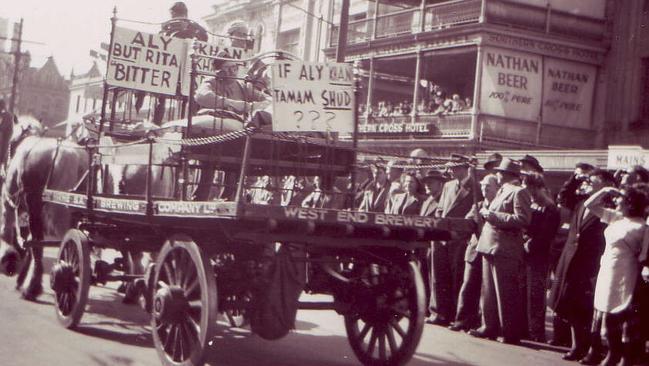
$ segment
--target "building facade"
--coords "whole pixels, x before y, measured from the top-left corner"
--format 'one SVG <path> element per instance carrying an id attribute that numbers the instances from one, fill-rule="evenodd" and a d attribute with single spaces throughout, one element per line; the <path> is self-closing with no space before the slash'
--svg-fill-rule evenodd
<path id="1" fill-rule="evenodd" d="M 235 22 L 244 22 L 249 27 L 249 32 L 255 39 L 255 52 L 261 52 L 275 50 L 284 50 L 304 60 L 311 61 L 324 61 L 323 50 L 326 46 L 328 27 L 332 25 L 333 7 L 333 2 L 326 0 L 291 0 L 285 1 L 263 0 L 221 0 L 214 5 L 214 14 L 204 18 L 211 32 L 217 34 L 225 35 L 229 26 Z"/>
<path id="2" fill-rule="evenodd" d="M 60 73 L 53 57 L 49 57 L 43 66 L 39 68 L 31 67 L 29 54 L 23 54 L 21 61 L 22 66 L 19 74 L 14 111 L 15 115 L 30 115 L 38 119 L 47 127 L 51 127 L 67 118 L 69 99 L 68 81 Z M 13 62 L 5 64 L 3 76 L 0 80 L 0 96 L 7 101 L 11 98 L 13 75 Z"/>
<path id="3" fill-rule="evenodd" d="M 425 148 L 431 155 L 447 155 L 451 152 L 470 153 L 492 150 L 576 150 L 605 149 L 610 144 L 649 144 L 649 35 L 647 28 L 649 0 L 570 0 L 352 0 L 345 61 L 356 62 L 361 80 L 358 94 L 360 146 L 384 152 L 405 153 L 417 147 Z M 229 22 L 244 20 L 258 40 L 259 50 L 285 49 L 306 60 L 335 60 L 341 0 L 256 1 L 230 0 L 217 3 L 214 15 L 204 18 L 214 32 L 224 32 Z"/>

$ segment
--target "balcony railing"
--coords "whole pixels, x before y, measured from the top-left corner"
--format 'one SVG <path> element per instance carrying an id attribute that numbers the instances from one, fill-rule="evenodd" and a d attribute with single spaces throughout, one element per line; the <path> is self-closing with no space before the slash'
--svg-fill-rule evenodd
<path id="1" fill-rule="evenodd" d="M 375 24 L 373 18 L 349 22 L 348 44 L 354 44 L 364 42 L 373 39 L 392 37 L 398 35 L 418 32 L 420 29 L 429 30 L 449 27 L 472 22 L 478 22 L 480 16 L 481 0 L 455 0 L 426 6 L 423 29 L 420 23 L 420 8 L 416 7 L 396 12 L 377 16 Z M 338 26 L 334 24 L 331 28 L 330 47 L 336 46 L 338 39 Z"/>
<path id="2" fill-rule="evenodd" d="M 367 41 L 423 31 L 432 31 L 481 21 L 482 0 L 455 0 L 426 6 L 422 18 L 420 6 L 387 14 L 381 14 L 376 17 L 349 22 L 348 44 L 355 44 Z M 605 32 L 605 24 L 602 20 L 589 17 L 508 0 L 486 0 L 485 21 L 489 23 L 502 25 L 545 33 L 589 39 L 599 41 L 603 39 Z M 330 27 L 330 47 L 336 46 L 338 39 L 338 25 Z"/>

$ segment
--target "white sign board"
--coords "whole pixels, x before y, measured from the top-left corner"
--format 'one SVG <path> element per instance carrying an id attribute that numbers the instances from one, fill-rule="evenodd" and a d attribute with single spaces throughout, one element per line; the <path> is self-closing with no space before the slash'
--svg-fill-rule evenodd
<path id="1" fill-rule="evenodd" d="M 591 127 L 591 111 L 595 85 L 596 67 L 588 65 L 546 57 L 544 61 L 544 83 L 542 115 L 544 124 L 560 125 L 587 129 Z"/>
<path id="2" fill-rule="evenodd" d="M 542 58 L 536 55 L 489 47 L 484 49 L 482 67 L 480 110 L 484 113 L 514 119 L 519 119 L 531 121 L 538 121 L 541 106 L 542 64 Z"/>
<path id="3" fill-rule="evenodd" d="M 168 95 L 175 95 L 179 78 L 182 61 L 184 61 L 185 47 L 182 39 L 168 37 L 163 35 L 145 33 L 116 26 L 112 47 L 109 55 L 107 77 L 107 83 L 112 86 L 121 87 Z"/>
<path id="4" fill-rule="evenodd" d="M 191 56 L 192 47 L 196 46 L 195 51 L 198 56 L 196 67 L 197 71 L 202 72 L 216 73 L 213 60 L 202 56 L 217 56 L 221 53 L 221 57 L 225 57 L 239 60 L 249 58 L 253 55 L 251 50 L 247 50 L 243 48 L 229 46 L 230 40 L 225 38 L 219 37 L 208 41 L 208 42 L 185 40 L 188 52 L 184 61 L 184 69 L 181 78 L 181 93 L 188 97 L 190 88 Z M 195 75 L 196 85 L 200 85 L 209 76 L 199 75 Z"/>
<path id="5" fill-rule="evenodd" d="M 649 169 L 649 150 L 645 150 L 638 146 L 609 146 L 608 151 L 607 169 L 613 170 L 620 169 L 627 169 L 635 165 L 639 165 Z"/>
<path id="6" fill-rule="evenodd" d="M 273 130 L 288 132 L 332 132 L 349 133 L 353 132 L 354 120 L 353 116 L 355 105 L 353 86 L 354 78 L 351 64 L 341 63 L 313 63 L 298 61 L 277 61 L 272 67 Z"/>

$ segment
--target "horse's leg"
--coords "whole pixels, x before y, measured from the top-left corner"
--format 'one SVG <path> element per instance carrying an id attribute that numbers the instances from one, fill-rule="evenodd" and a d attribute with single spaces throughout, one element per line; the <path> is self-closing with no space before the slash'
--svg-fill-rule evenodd
<path id="1" fill-rule="evenodd" d="M 17 244 L 15 225 L 16 218 L 17 216 L 15 207 L 11 198 L 7 196 L 6 188 L 3 188 L 2 197 L 2 220 L 0 220 L 0 273 L 3 273 L 9 276 L 13 276 L 18 269 L 20 260 L 23 254 Z"/>
<path id="2" fill-rule="evenodd" d="M 30 192 L 26 194 L 26 201 L 29 214 L 29 221 L 32 240 L 38 242 L 42 241 L 44 237 L 44 230 L 42 216 L 42 196 L 40 192 Z M 30 249 L 33 261 L 33 268 L 32 277 L 27 288 L 23 292 L 23 297 L 28 300 L 35 300 L 42 292 L 43 258 L 43 249 L 39 244 Z"/>

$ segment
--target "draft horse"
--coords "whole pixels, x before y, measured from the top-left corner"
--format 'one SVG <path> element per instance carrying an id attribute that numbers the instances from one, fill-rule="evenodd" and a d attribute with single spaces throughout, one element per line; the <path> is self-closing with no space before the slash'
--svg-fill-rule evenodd
<path id="1" fill-rule="evenodd" d="M 31 263 L 33 266 L 31 279 L 22 294 L 25 299 L 34 300 L 42 293 L 43 258 L 43 248 L 37 245 L 26 248 L 19 246 L 17 238 L 16 221 L 20 212 L 27 211 L 29 218 L 29 229 L 33 240 L 38 241 L 47 239 L 59 240 L 72 223 L 67 209 L 53 205 L 44 206 L 42 195 L 45 188 L 65 191 L 70 190 L 79 184 L 88 168 L 88 155 L 84 148 L 71 141 L 60 141 L 54 138 L 41 136 L 44 130 L 31 126 L 19 129 L 20 133 L 12 141 L 15 150 L 7 168 L 6 177 L 1 196 L 2 218 L 0 225 L 0 272 L 12 276 L 18 271 L 21 263 Z M 32 261 L 25 261 L 25 257 L 31 257 Z"/>

